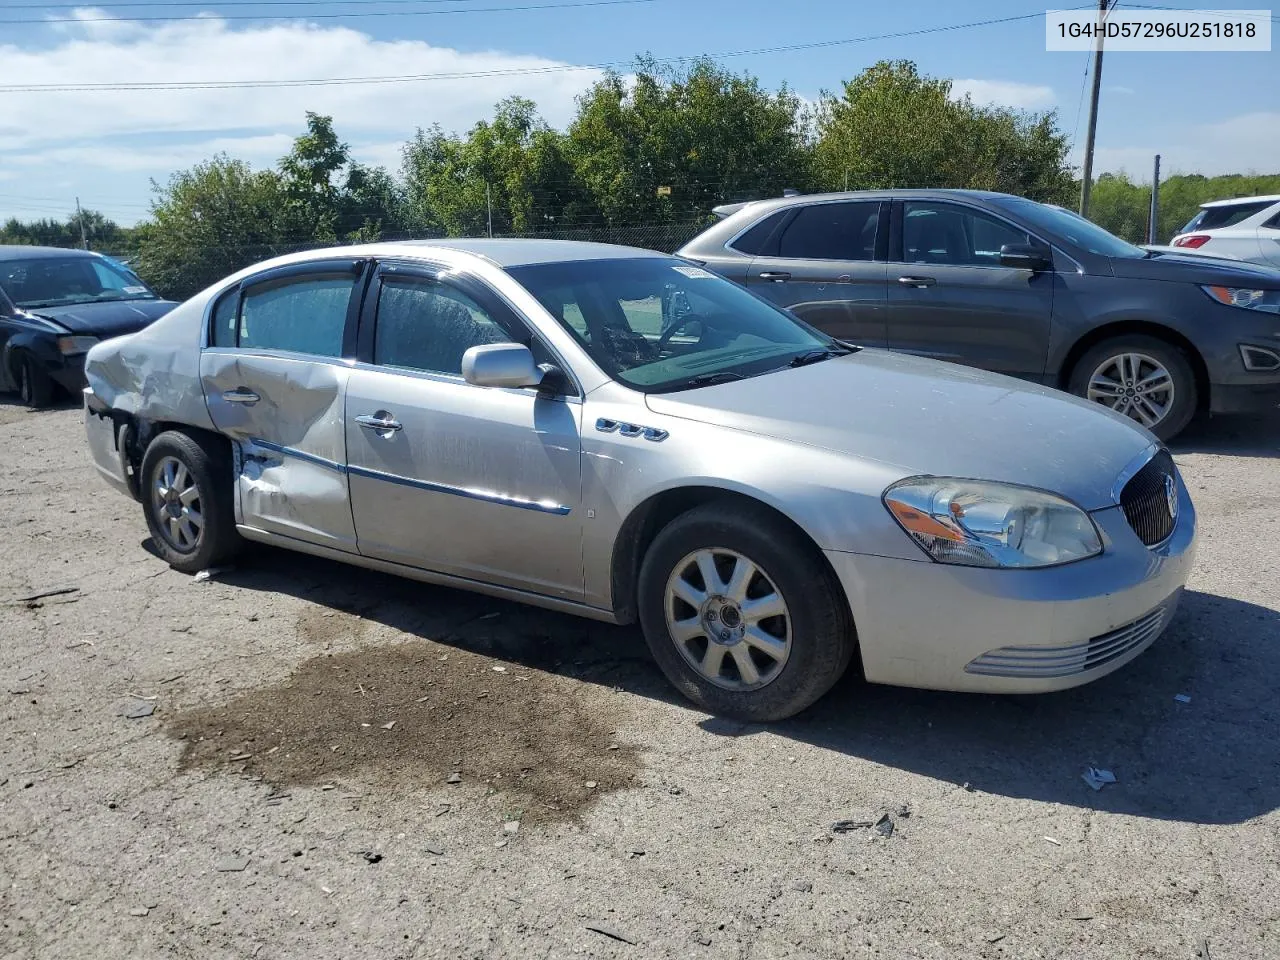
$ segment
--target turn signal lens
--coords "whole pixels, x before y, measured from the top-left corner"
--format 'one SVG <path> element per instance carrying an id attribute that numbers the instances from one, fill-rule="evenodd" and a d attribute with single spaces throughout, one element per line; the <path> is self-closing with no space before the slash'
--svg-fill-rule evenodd
<path id="1" fill-rule="evenodd" d="M 60 353 L 66 356 L 86 353 L 100 340 L 96 337 L 90 336 L 62 336 L 57 339 L 57 345 Z"/>

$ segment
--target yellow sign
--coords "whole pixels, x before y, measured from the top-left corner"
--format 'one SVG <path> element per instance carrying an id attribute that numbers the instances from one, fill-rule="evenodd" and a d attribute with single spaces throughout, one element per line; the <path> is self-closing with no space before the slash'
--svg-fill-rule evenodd
<path id="1" fill-rule="evenodd" d="M 670 186 L 663 185 L 665 186 L 658 186 L 656 190 L 657 196 L 662 197 L 670 196 L 672 191 Z"/>

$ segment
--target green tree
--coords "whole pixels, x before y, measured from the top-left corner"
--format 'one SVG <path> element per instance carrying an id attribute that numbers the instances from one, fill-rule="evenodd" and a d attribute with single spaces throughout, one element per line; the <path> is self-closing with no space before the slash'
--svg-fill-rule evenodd
<path id="1" fill-rule="evenodd" d="M 82 245 L 82 237 L 87 240 L 91 248 L 116 247 L 128 244 L 128 232 L 98 211 L 84 208 L 79 215 L 72 213 L 62 222 L 48 217 L 26 222 L 11 217 L 0 229 L 0 244 L 40 245 L 59 247 L 78 247 Z"/>
<path id="2" fill-rule="evenodd" d="M 580 98 L 576 116 L 568 131 L 567 155 L 579 179 L 606 222 L 627 224 L 680 221 L 705 216 L 713 205 L 728 200 L 779 195 L 785 187 L 806 188 L 810 182 L 808 127 L 799 99 L 785 86 L 775 93 L 762 89 L 754 76 L 729 73 L 708 59 L 696 61 L 684 72 L 641 58 L 631 83 L 611 72 Z"/>
<path id="3" fill-rule="evenodd" d="M 844 84 L 842 95 L 822 94 L 817 115 L 817 139 L 814 150 L 817 179 L 828 189 L 865 189 L 907 187 L 943 187 L 997 190 L 1058 204 L 1069 199 L 1072 183 L 1066 136 L 1057 128 L 1056 113 L 1033 113 L 976 105 L 969 97 L 955 98 L 951 81 L 922 75 L 911 61 L 881 61 Z"/>
<path id="4" fill-rule="evenodd" d="M 1213 177 L 1193 174 L 1171 176 L 1161 181 L 1156 240 L 1164 244 L 1196 214 L 1201 204 L 1217 200 L 1280 194 L 1280 174 L 1264 175 L 1225 175 Z M 1116 173 L 1103 173 L 1094 182 L 1090 213 L 1093 220 L 1113 233 L 1135 243 L 1146 242 L 1150 200 L 1150 185 L 1133 182 L 1124 171 Z"/>

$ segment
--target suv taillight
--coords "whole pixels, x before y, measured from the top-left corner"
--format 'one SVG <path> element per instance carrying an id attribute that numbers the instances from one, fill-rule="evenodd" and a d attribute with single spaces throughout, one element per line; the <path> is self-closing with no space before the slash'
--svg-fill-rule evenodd
<path id="1" fill-rule="evenodd" d="M 1194 249 L 1200 247 L 1206 243 L 1212 238 L 1208 235 L 1202 234 L 1192 234 L 1176 238 L 1173 242 L 1174 246 L 1186 247 Z"/>

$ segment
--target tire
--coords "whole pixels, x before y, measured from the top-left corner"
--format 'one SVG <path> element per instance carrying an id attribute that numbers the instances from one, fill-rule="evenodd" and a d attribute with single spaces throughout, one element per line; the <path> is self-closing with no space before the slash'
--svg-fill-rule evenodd
<path id="1" fill-rule="evenodd" d="M 1086 352 L 1073 368 L 1069 383 L 1069 392 L 1087 399 L 1093 399 L 1128 416 L 1151 431 L 1162 441 L 1168 441 L 1183 430 L 1195 415 L 1199 402 L 1196 379 L 1190 360 L 1183 350 L 1161 339 L 1144 335 L 1125 335 L 1103 341 Z M 1108 400 L 1115 390 L 1131 390 L 1155 374 L 1157 366 L 1167 374 L 1172 396 L 1157 387 L 1148 387 L 1149 392 L 1116 395 L 1115 400 Z M 1121 374 L 1132 371 L 1136 357 L 1138 372 L 1136 379 L 1121 381 Z M 1151 423 L 1153 410 L 1163 410 L 1162 414 Z"/>
<path id="2" fill-rule="evenodd" d="M 16 376 L 18 383 L 18 390 L 22 403 L 32 410 L 45 409 L 51 405 L 54 399 L 55 383 L 48 374 L 30 354 L 22 353 L 17 357 Z"/>
<path id="3" fill-rule="evenodd" d="M 852 659 L 857 641 L 843 591 L 818 549 L 768 509 L 734 502 L 699 506 L 675 518 L 659 532 L 644 556 L 638 583 L 639 614 L 645 638 L 659 667 L 680 692 L 707 711 L 746 721 L 773 721 L 790 717 L 814 703 L 840 679 Z M 697 608 L 682 596 L 697 600 L 707 555 L 723 594 L 703 589 L 707 601 Z M 756 606 L 761 613 L 778 607 L 770 598 L 770 587 L 785 609 L 785 615 L 756 620 L 749 611 L 752 601 L 766 600 L 770 607 Z M 733 582 L 743 559 L 757 570 L 739 590 Z M 717 644 L 713 656 L 709 631 L 719 631 L 729 642 Z M 744 603 L 722 603 L 716 596 L 735 596 Z M 710 665 L 719 659 L 714 681 Z"/>
<path id="4" fill-rule="evenodd" d="M 160 434 L 152 440 L 144 455 L 141 470 L 142 506 L 155 547 L 170 566 L 184 573 L 194 573 L 230 560 L 244 544 L 236 530 L 231 486 L 232 472 L 228 456 L 220 444 L 212 438 L 171 430 Z"/>

